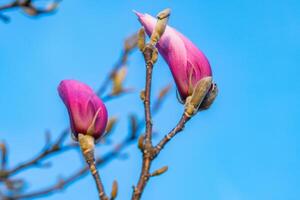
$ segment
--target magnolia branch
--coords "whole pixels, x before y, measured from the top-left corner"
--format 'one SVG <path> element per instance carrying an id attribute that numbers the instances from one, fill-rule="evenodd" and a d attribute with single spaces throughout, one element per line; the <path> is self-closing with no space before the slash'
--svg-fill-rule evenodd
<path id="1" fill-rule="evenodd" d="M 150 104 L 151 85 L 153 65 L 157 59 L 157 50 L 155 46 L 164 32 L 167 24 L 168 18 L 171 10 L 167 9 L 158 14 L 158 19 L 155 27 L 148 44 L 145 44 L 145 34 L 142 28 L 139 34 L 139 41 L 138 45 L 144 56 L 146 64 L 146 80 L 145 91 L 142 92 L 142 99 L 144 103 L 145 115 L 146 131 L 145 138 L 141 137 L 139 140 L 139 148 L 141 149 L 143 156 L 142 168 L 139 180 L 137 185 L 134 189 L 132 196 L 132 200 L 138 200 L 141 198 L 143 191 L 151 177 L 159 175 L 167 171 L 168 167 L 166 166 L 154 171 L 152 174 L 150 171 L 152 162 L 159 154 L 164 147 L 175 135 L 183 130 L 185 125 L 190 119 L 192 115 L 191 115 L 185 110 L 181 118 L 177 124 L 168 134 L 163 137 L 159 143 L 155 146 L 152 145 L 152 122 Z M 156 106 L 156 104 L 153 105 Z"/>
<path id="2" fill-rule="evenodd" d="M 192 83 L 192 75 L 187 76 L 191 78 L 185 82 L 189 83 L 187 94 L 182 95 L 184 100 L 184 111 L 180 119 L 173 129 L 167 134 L 154 146 L 152 140 L 153 132 L 152 115 L 156 114 L 170 89 L 170 85 L 161 90 L 159 95 L 151 107 L 151 95 L 152 77 L 153 69 L 158 57 L 158 51 L 156 46 L 165 31 L 170 13 L 170 9 L 165 9 L 157 15 L 157 21 L 153 30 L 148 43 L 145 42 L 145 30 L 141 29 L 138 33 L 133 35 L 125 40 L 123 51 L 119 59 L 105 78 L 99 89 L 93 95 L 97 100 L 106 102 L 129 93 L 132 89 L 124 87 L 124 83 L 127 73 L 126 65 L 128 61 L 128 57 L 134 49 L 138 46 L 144 57 L 146 69 L 145 89 L 141 92 L 140 96 L 143 102 L 144 110 L 144 118 L 138 119 L 133 113 L 129 118 L 130 127 L 128 135 L 120 142 L 114 145 L 110 146 L 112 148 L 105 154 L 95 158 L 95 140 L 102 137 L 93 135 L 100 132 L 95 130 L 95 123 L 100 109 L 95 113 L 92 122 L 86 131 L 76 130 L 72 125 L 73 132 L 79 133 L 75 137 L 79 144 L 75 143 L 66 143 L 66 138 L 70 132 L 70 128 L 64 129 L 55 141 L 52 141 L 49 133 L 46 133 L 46 140 L 44 147 L 37 155 L 10 168 L 7 164 L 8 156 L 7 146 L 4 142 L 0 143 L 0 182 L 4 187 L 0 188 L 0 199 L 9 200 L 29 199 L 41 197 L 52 194 L 66 188 L 85 176 L 90 171 L 95 181 L 98 191 L 100 200 L 113 200 L 116 198 L 118 189 L 117 182 L 114 181 L 111 192 L 110 197 L 106 194 L 97 168 L 103 166 L 113 159 L 117 158 L 125 148 L 137 140 L 138 146 L 142 153 L 142 163 L 140 175 L 136 186 L 133 187 L 132 200 L 140 200 L 145 188 L 151 177 L 160 175 L 167 171 L 168 167 L 166 166 L 151 172 L 151 167 L 152 163 L 166 145 L 180 132 L 184 129 L 186 123 L 197 113 L 202 110 L 208 109 L 216 97 L 218 90 L 216 86 L 212 81 L 211 75 L 207 69 L 207 74 L 203 77 L 199 77 L 196 83 Z M 14 178 L 16 175 L 26 170 L 36 167 L 44 167 L 49 166 L 43 162 L 53 156 L 58 155 L 72 149 L 79 149 L 78 145 L 88 165 L 80 168 L 72 174 L 65 178 L 61 178 L 53 184 L 33 192 L 24 192 L 23 187 L 26 180 Z M 6 22 L 10 19 L 2 13 L 14 9 L 20 9 L 30 16 L 37 16 L 55 11 L 61 0 L 54 0 L 47 6 L 43 8 L 38 7 L 33 0 L 16 0 L 1 6 L 0 7 L 0 19 Z M 107 114 L 104 115 L 105 122 L 100 134 L 104 134 L 104 128 L 106 124 L 106 135 L 102 140 L 102 143 L 107 142 L 107 138 L 111 134 L 117 119 L 113 117 L 109 119 L 108 125 L 106 122 Z M 140 20 L 147 31 L 149 31 L 149 27 L 145 26 L 142 19 L 143 15 L 137 13 Z M 145 134 L 139 133 L 145 126 Z M 94 98 L 87 96 L 88 101 Z M 160 41 L 164 43 L 169 34 L 165 39 Z M 209 65 L 204 67 L 210 69 Z M 169 48 L 164 51 L 171 51 Z M 161 50 L 161 45 L 157 47 Z M 184 64 L 176 66 L 184 66 Z M 102 100 L 98 97 L 102 96 Z"/>
<path id="3" fill-rule="evenodd" d="M 42 166 L 41 162 L 48 157 L 55 154 L 56 153 L 62 153 L 68 150 L 75 148 L 76 146 L 78 146 L 73 143 L 66 145 L 61 144 L 64 142 L 64 141 L 69 132 L 66 128 L 58 138 L 57 141 L 52 144 L 51 143 L 50 141 L 46 139 L 46 144 L 43 150 L 35 157 L 30 160 L 24 162 L 19 164 L 15 167 L 7 171 L 7 177 L 12 176 L 28 168 L 35 166 Z"/>
<path id="4" fill-rule="evenodd" d="M 11 2 L 0 6 L 0 20 L 1 18 L 4 22 L 8 22 L 10 20 L 7 16 L 2 14 L 2 12 L 7 11 L 18 8 L 24 11 L 24 13 L 25 13 L 30 16 L 38 16 L 40 15 L 53 13 L 57 8 L 59 4 L 62 0 L 56 0 L 49 3 L 46 7 L 42 8 L 36 6 L 32 0 L 16 0 Z"/>
<path id="5" fill-rule="evenodd" d="M 137 35 L 136 33 L 125 39 L 124 46 L 120 57 L 116 64 L 114 65 L 112 69 L 106 77 L 103 82 L 101 86 L 98 90 L 97 93 L 99 96 L 105 92 L 107 88 L 107 85 L 109 85 L 110 81 L 114 79 L 115 78 L 117 74 L 119 69 L 127 65 L 128 57 L 133 51 L 137 46 Z"/>
<path id="6" fill-rule="evenodd" d="M 89 167 L 85 166 L 65 179 L 59 179 L 57 183 L 53 185 L 35 192 L 32 192 L 27 194 L 12 196 L 8 198 L 11 199 L 15 199 L 13 200 L 21 199 L 25 199 L 41 197 L 43 196 L 52 194 L 61 190 L 64 189 L 73 184 L 78 180 L 82 178 L 87 175 L 89 171 Z M 118 157 L 121 151 L 131 144 L 132 144 L 132 142 L 136 140 L 136 137 L 134 137 L 130 136 L 126 138 L 121 142 L 119 144 L 115 145 L 115 147 L 102 157 L 97 158 L 95 163 L 97 167 L 99 167 L 103 166 L 113 159 Z"/>
<path id="7" fill-rule="evenodd" d="M 185 114 L 187 113 L 184 113 L 181 118 L 180 120 L 174 128 L 167 134 L 164 137 L 155 147 L 155 157 L 158 156 L 158 155 L 165 146 L 175 135 L 183 130 L 185 125 L 191 118 L 192 117 Z"/>
<path id="8" fill-rule="evenodd" d="M 137 185 L 134 189 L 132 196 L 132 200 L 139 200 L 150 177 L 150 170 L 152 161 L 155 156 L 155 149 L 152 145 L 152 119 L 150 105 L 151 85 L 152 77 L 152 73 L 154 64 L 157 60 L 158 52 L 155 46 L 163 34 L 166 27 L 170 11 L 171 10 L 167 9 L 158 14 L 158 19 L 155 27 L 150 39 L 149 43 L 145 44 L 145 34 L 144 29 L 141 29 L 139 33 L 139 42 L 138 44 L 139 48 L 143 54 L 146 65 L 146 76 L 145 91 L 142 91 L 141 95 L 144 105 L 145 117 L 146 131 L 145 136 L 140 139 L 139 146 L 142 152 L 143 158 L 142 164 L 142 168 L 139 179 Z"/>
<path id="9" fill-rule="evenodd" d="M 2 142 L 0 146 L 1 148 L 1 161 L 0 178 L 0 182 L 6 183 L 11 177 L 24 170 L 29 169 L 33 167 L 44 167 L 43 161 L 53 156 L 78 147 L 78 145 L 74 143 L 64 144 L 65 141 L 70 132 L 68 127 L 61 132 L 61 133 L 56 140 L 52 144 L 50 133 L 46 133 L 46 143 L 40 153 L 28 160 L 16 165 L 16 166 L 9 169 L 6 165 L 7 161 L 7 154 L 6 145 Z M 125 66 L 128 60 L 128 57 L 132 51 L 136 48 L 137 42 L 137 38 L 136 34 L 134 34 L 125 40 L 124 49 L 118 62 L 113 67 L 105 80 L 101 85 L 100 89 L 98 90 L 98 94 L 105 97 L 119 97 L 125 92 L 122 90 L 112 92 L 107 95 L 104 94 L 111 84 L 115 87 L 122 88 L 124 83 L 121 81 L 115 81 L 114 77 L 123 76 L 119 71 Z M 110 155 L 117 155 L 116 150 Z M 113 98 L 105 98 L 106 102 Z M 47 192 L 45 190 L 41 192 L 43 194 Z M 73 178 L 68 179 L 73 181 Z M 134 140 L 136 138 L 130 137 Z M 119 146 L 124 146 L 120 144 Z M 1 191 L 0 196 L 1 198 Z"/>
<path id="10" fill-rule="evenodd" d="M 151 159 L 152 155 L 151 151 L 153 147 L 152 146 L 152 120 L 150 106 L 150 100 L 151 84 L 152 74 L 153 64 L 151 60 L 153 51 L 153 48 L 150 47 L 146 48 L 144 51 L 145 60 L 147 64 L 146 65 L 146 77 L 145 96 L 143 100 L 144 104 L 145 114 L 145 118 L 146 130 L 145 139 L 143 147 L 143 156 L 142 169 L 139 181 L 135 189 L 134 190 L 133 198 L 131 199 L 139 199 L 142 192 L 147 182 L 149 172 L 151 164 Z"/>
<path id="11" fill-rule="evenodd" d="M 59 154 L 71 149 L 77 149 L 77 144 L 73 143 L 68 144 L 64 145 L 64 142 L 69 133 L 69 129 L 65 129 L 56 140 L 54 143 L 51 143 L 50 135 L 46 133 L 46 144 L 42 151 L 38 155 L 31 159 L 27 161 L 21 163 L 11 169 L 6 171 L 2 168 L 0 174 L 3 175 L 2 178 L 7 180 L 12 176 L 25 170 L 34 167 L 41 167 L 43 166 L 42 162 L 46 159 L 57 154 Z M 83 167 L 73 174 L 68 177 L 64 179 L 59 179 L 59 181 L 51 186 L 37 191 L 15 195 L 14 196 L 13 192 L 11 196 L 6 196 L 0 192 L 0 197 L 3 197 L 3 199 L 25 199 L 41 197 L 42 196 L 54 194 L 54 193 L 66 188 L 74 183 L 79 180 L 86 175 L 89 170 L 88 167 Z M 100 167 L 112 160 L 112 159 L 117 158 L 122 150 L 127 147 L 134 142 L 138 138 L 140 130 L 144 127 L 143 119 L 137 121 L 133 114 L 130 118 L 131 127 L 130 131 L 130 135 L 121 142 L 115 146 L 112 150 L 103 156 L 96 159 L 96 166 Z M 153 113 L 157 113 L 161 106 L 171 87 L 168 85 L 162 89 L 157 98 L 154 102 Z M 136 36 L 132 36 L 126 40 L 124 54 L 121 55 L 121 57 L 125 56 L 126 58 L 135 48 L 136 42 L 133 41 L 136 40 Z M 119 62 L 115 65 L 110 73 L 110 78 L 114 74 L 118 74 L 119 69 L 127 63 L 127 59 L 121 58 L 122 62 Z M 109 79 L 108 78 L 109 82 L 104 81 L 102 87 L 102 93 L 103 95 L 111 80 L 113 83 L 113 79 Z"/>
<path id="12" fill-rule="evenodd" d="M 42 197 L 44 196 L 53 194 L 67 188 L 82 178 L 89 174 L 89 168 L 85 166 L 80 169 L 67 177 L 63 179 L 62 178 L 57 181 L 57 183 L 37 191 L 32 192 L 19 195 L 6 196 L 4 200 L 11 200 L 26 199 Z M 101 157 L 98 157 L 95 162 L 97 167 L 101 167 L 104 166 L 112 160 L 118 157 L 124 149 L 132 144 L 136 141 L 138 137 L 140 132 L 144 126 L 144 118 L 138 121 L 134 118 L 131 117 L 130 120 L 131 125 L 128 136 L 124 140 L 117 144 L 107 153 Z M 165 99 L 167 95 L 170 90 L 170 86 L 168 85 L 162 89 L 154 103 L 155 104 L 160 105 L 154 108 L 152 113 L 157 113 L 161 107 L 160 107 Z"/>

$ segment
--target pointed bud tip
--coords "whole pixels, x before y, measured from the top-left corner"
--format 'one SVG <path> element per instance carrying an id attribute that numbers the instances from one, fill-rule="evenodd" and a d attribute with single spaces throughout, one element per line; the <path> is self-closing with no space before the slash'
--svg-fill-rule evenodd
<path id="1" fill-rule="evenodd" d="M 137 17 L 140 18 L 144 16 L 145 15 L 135 10 L 132 10 L 132 12 L 134 12 Z"/>

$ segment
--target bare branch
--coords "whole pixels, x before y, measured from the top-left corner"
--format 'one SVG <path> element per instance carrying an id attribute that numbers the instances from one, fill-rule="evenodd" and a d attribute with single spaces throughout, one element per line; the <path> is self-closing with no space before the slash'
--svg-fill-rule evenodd
<path id="1" fill-rule="evenodd" d="M 7 196 L 3 199 L 8 200 L 28 199 L 41 197 L 51 195 L 63 190 L 74 184 L 79 180 L 86 176 L 88 174 L 89 168 L 87 167 L 82 167 L 82 168 L 65 178 L 61 178 L 54 184 L 42 189 L 35 191 L 23 194 L 17 195 Z M 139 136 L 139 132 L 141 131 L 144 126 L 144 119 L 140 119 L 138 122 L 135 116 L 134 122 L 135 126 L 135 131 L 132 131 L 132 128 L 129 129 L 129 133 L 127 137 L 122 141 L 114 146 L 108 153 L 103 156 L 96 159 L 96 166 L 98 167 L 102 167 L 109 163 L 112 160 L 119 157 L 121 153 L 124 149 L 132 144 L 136 141 Z M 133 117 L 129 117 L 130 124 L 132 124 Z M 158 101 L 162 101 L 157 98 L 154 102 L 155 105 Z"/>
<path id="2" fill-rule="evenodd" d="M 65 128 L 61 133 L 55 143 L 51 144 L 53 145 L 46 144 L 43 150 L 37 155 L 31 159 L 23 162 L 19 164 L 15 167 L 4 173 L 0 173 L 0 177 L 5 175 L 6 177 L 11 176 L 21 171 L 31 167 L 34 166 L 40 166 L 40 163 L 45 159 L 56 153 L 60 153 L 68 150 L 73 148 L 77 145 L 75 144 L 70 144 L 62 146 L 66 138 L 69 134 L 70 133 L 69 128 Z M 110 77 L 119 69 L 124 65 L 126 65 L 128 56 L 136 47 L 137 42 L 136 41 L 136 34 L 133 34 L 133 35 L 129 37 L 125 40 L 124 47 L 124 52 L 121 56 L 118 62 L 114 66 L 109 74 L 105 80 L 109 80 L 103 82 L 98 91 L 98 95 L 103 95 L 103 94 L 109 86 L 110 81 Z M 103 100 L 106 101 L 112 100 L 112 98 L 110 97 L 104 97 Z M 114 97 L 118 97 L 122 95 L 124 93 L 120 93 L 118 96 L 114 96 Z"/>
<path id="3" fill-rule="evenodd" d="M 192 117 L 185 114 L 187 113 L 184 113 L 181 118 L 177 125 L 166 135 L 164 137 L 155 147 L 155 158 L 165 146 L 175 135 L 183 130 L 185 125 L 191 118 Z"/>
<path id="4" fill-rule="evenodd" d="M 105 92 L 108 87 L 110 83 L 112 78 L 122 66 L 126 66 L 128 60 L 128 56 L 132 53 L 135 48 L 136 50 L 137 44 L 137 33 L 136 33 L 132 35 L 125 40 L 124 47 L 120 57 L 118 61 L 113 67 L 112 69 L 106 77 L 101 86 L 97 92 L 97 93 L 100 97 Z"/>
<path id="5" fill-rule="evenodd" d="M 151 177 L 150 170 L 151 164 L 155 154 L 154 149 L 152 145 L 152 118 L 150 104 L 151 104 L 150 99 L 151 91 L 152 73 L 154 64 L 157 60 L 158 52 L 155 46 L 164 32 L 167 23 L 170 10 L 166 9 L 167 16 L 164 12 L 164 17 L 160 19 L 160 14 L 158 15 L 158 19 L 155 27 L 150 38 L 149 43 L 145 44 L 145 34 L 144 29 L 140 29 L 139 34 L 138 44 L 139 48 L 143 54 L 146 65 L 146 77 L 145 90 L 141 94 L 141 98 L 144 104 L 145 119 L 146 129 L 145 137 L 142 138 L 144 141 L 139 140 L 138 145 L 142 151 L 143 157 L 142 168 L 139 179 L 137 185 L 134 189 L 132 196 L 132 200 L 139 200 L 150 177 Z"/>
<path id="6" fill-rule="evenodd" d="M 24 13 L 25 13 L 30 16 L 39 16 L 41 15 L 53 13 L 57 8 L 59 4 L 62 0 L 55 0 L 49 3 L 46 7 L 42 8 L 37 7 L 33 2 L 32 0 L 22 0 L 24 1 L 18 0 L 16 0 L 11 2 L 0 6 L 0 20 L 1 18 L 4 22 L 8 22 L 10 20 L 9 17 L 6 16 L 1 13 L 2 12 L 11 10 L 19 8 L 20 9 L 24 11 Z"/>

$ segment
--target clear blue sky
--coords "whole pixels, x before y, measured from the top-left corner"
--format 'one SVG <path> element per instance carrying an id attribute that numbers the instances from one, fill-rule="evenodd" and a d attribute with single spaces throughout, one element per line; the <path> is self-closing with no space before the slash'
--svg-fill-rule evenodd
<path id="1" fill-rule="evenodd" d="M 30 157 L 43 146 L 44 130 L 49 130 L 56 136 L 68 123 L 67 112 L 57 94 L 56 88 L 60 80 L 68 78 L 78 79 L 96 88 L 119 56 L 124 38 L 138 29 L 139 24 L 131 9 L 155 15 L 160 10 L 169 6 L 173 10 L 169 23 L 186 35 L 207 55 L 213 68 L 214 78 L 220 88 L 220 94 L 211 109 L 195 117 L 187 126 L 184 132 L 171 142 L 154 163 L 153 170 L 167 164 L 170 170 L 159 178 L 152 178 L 144 194 L 144 200 L 158 199 L 253 200 L 299 200 L 300 173 L 299 146 L 300 83 L 299 79 L 300 67 L 300 2 L 296 0 L 256 0 L 200 1 L 196 0 L 124 1 L 75 0 L 71 1 L 65 0 L 55 15 L 31 20 L 18 12 L 8 12 L 13 21 L 9 24 L 0 23 L 0 91 L 0 137 L 10 144 L 10 166 Z M 113 137 L 114 141 L 120 140 L 126 135 L 127 127 L 126 121 L 127 113 L 131 111 L 142 111 L 142 105 L 138 98 L 138 93 L 144 85 L 144 74 L 143 59 L 138 51 L 130 57 L 129 74 L 126 85 L 136 87 L 136 93 L 107 104 L 110 116 L 118 115 L 122 121 Z M 118 179 L 120 186 L 119 200 L 129 199 L 132 190 L 131 186 L 137 182 L 142 157 L 134 144 L 123 153 L 129 153 L 129 160 L 116 160 L 101 169 L 104 184 L 109 192 L 113 180 Z M 18 175 L 30 179 L 29 190 L 34 190 L 54 182 L 58 176 L 66 176 L 82 165 L 80 156 L 75 152 L 53 159 L 53 169 L 37 169 Z M 174 87 L 160 115 L 154 118 L 154 128 L 162 135 L 172 128 L 180 116 L 182 107 L 175 98 Z M 96 190 L 92 178 L 88 176 L 62 192 L 49 197 L 48 200 L 83 199 L 97 199 Z M 173 81 L 165 62 L 160 57 L 154 75 L 154 94 L 165 84 Z M 106 147 L 98 148 L 97 153 L 102 154 Z"/>

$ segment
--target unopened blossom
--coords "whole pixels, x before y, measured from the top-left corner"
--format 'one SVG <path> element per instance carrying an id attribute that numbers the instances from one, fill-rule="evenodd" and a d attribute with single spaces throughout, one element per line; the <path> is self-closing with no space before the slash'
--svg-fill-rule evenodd
<path id="1" fill-rule="evenodd" d="M 208 60 L 204 54 L 188 39 L 183 35 L 173 28 L 169 26 L 167 26 L 164 33 L 160 39 L 157 45 L 158 50 L 168 64 L 176 83 L 178 91 L 182 100 L 185 101 L 186 98 L 191 95 L 197 82 L 203 78 L 212 76 L 211 68 Z M 139 20 L 145 29 L 146 33 L 150 36 L 154 29 L 157 19 L 147 14 L 143 14 L 136 12 Z"/>
<path id="2" fill-rule="evenodd" d="M 60 96 L 67 108 L 69 115 L 71 127 L 73 135 L 77 138 L 78 134 L 89 135 L 93 136 L 95 140 L 99 138 L 104 134 L 107 122 L 108 116 L 106 107 L 102 101 L 94 92 L 89 86 L 81 82 L 74 80 L 62 80 L 58 87 L 58 91 Z"/>

